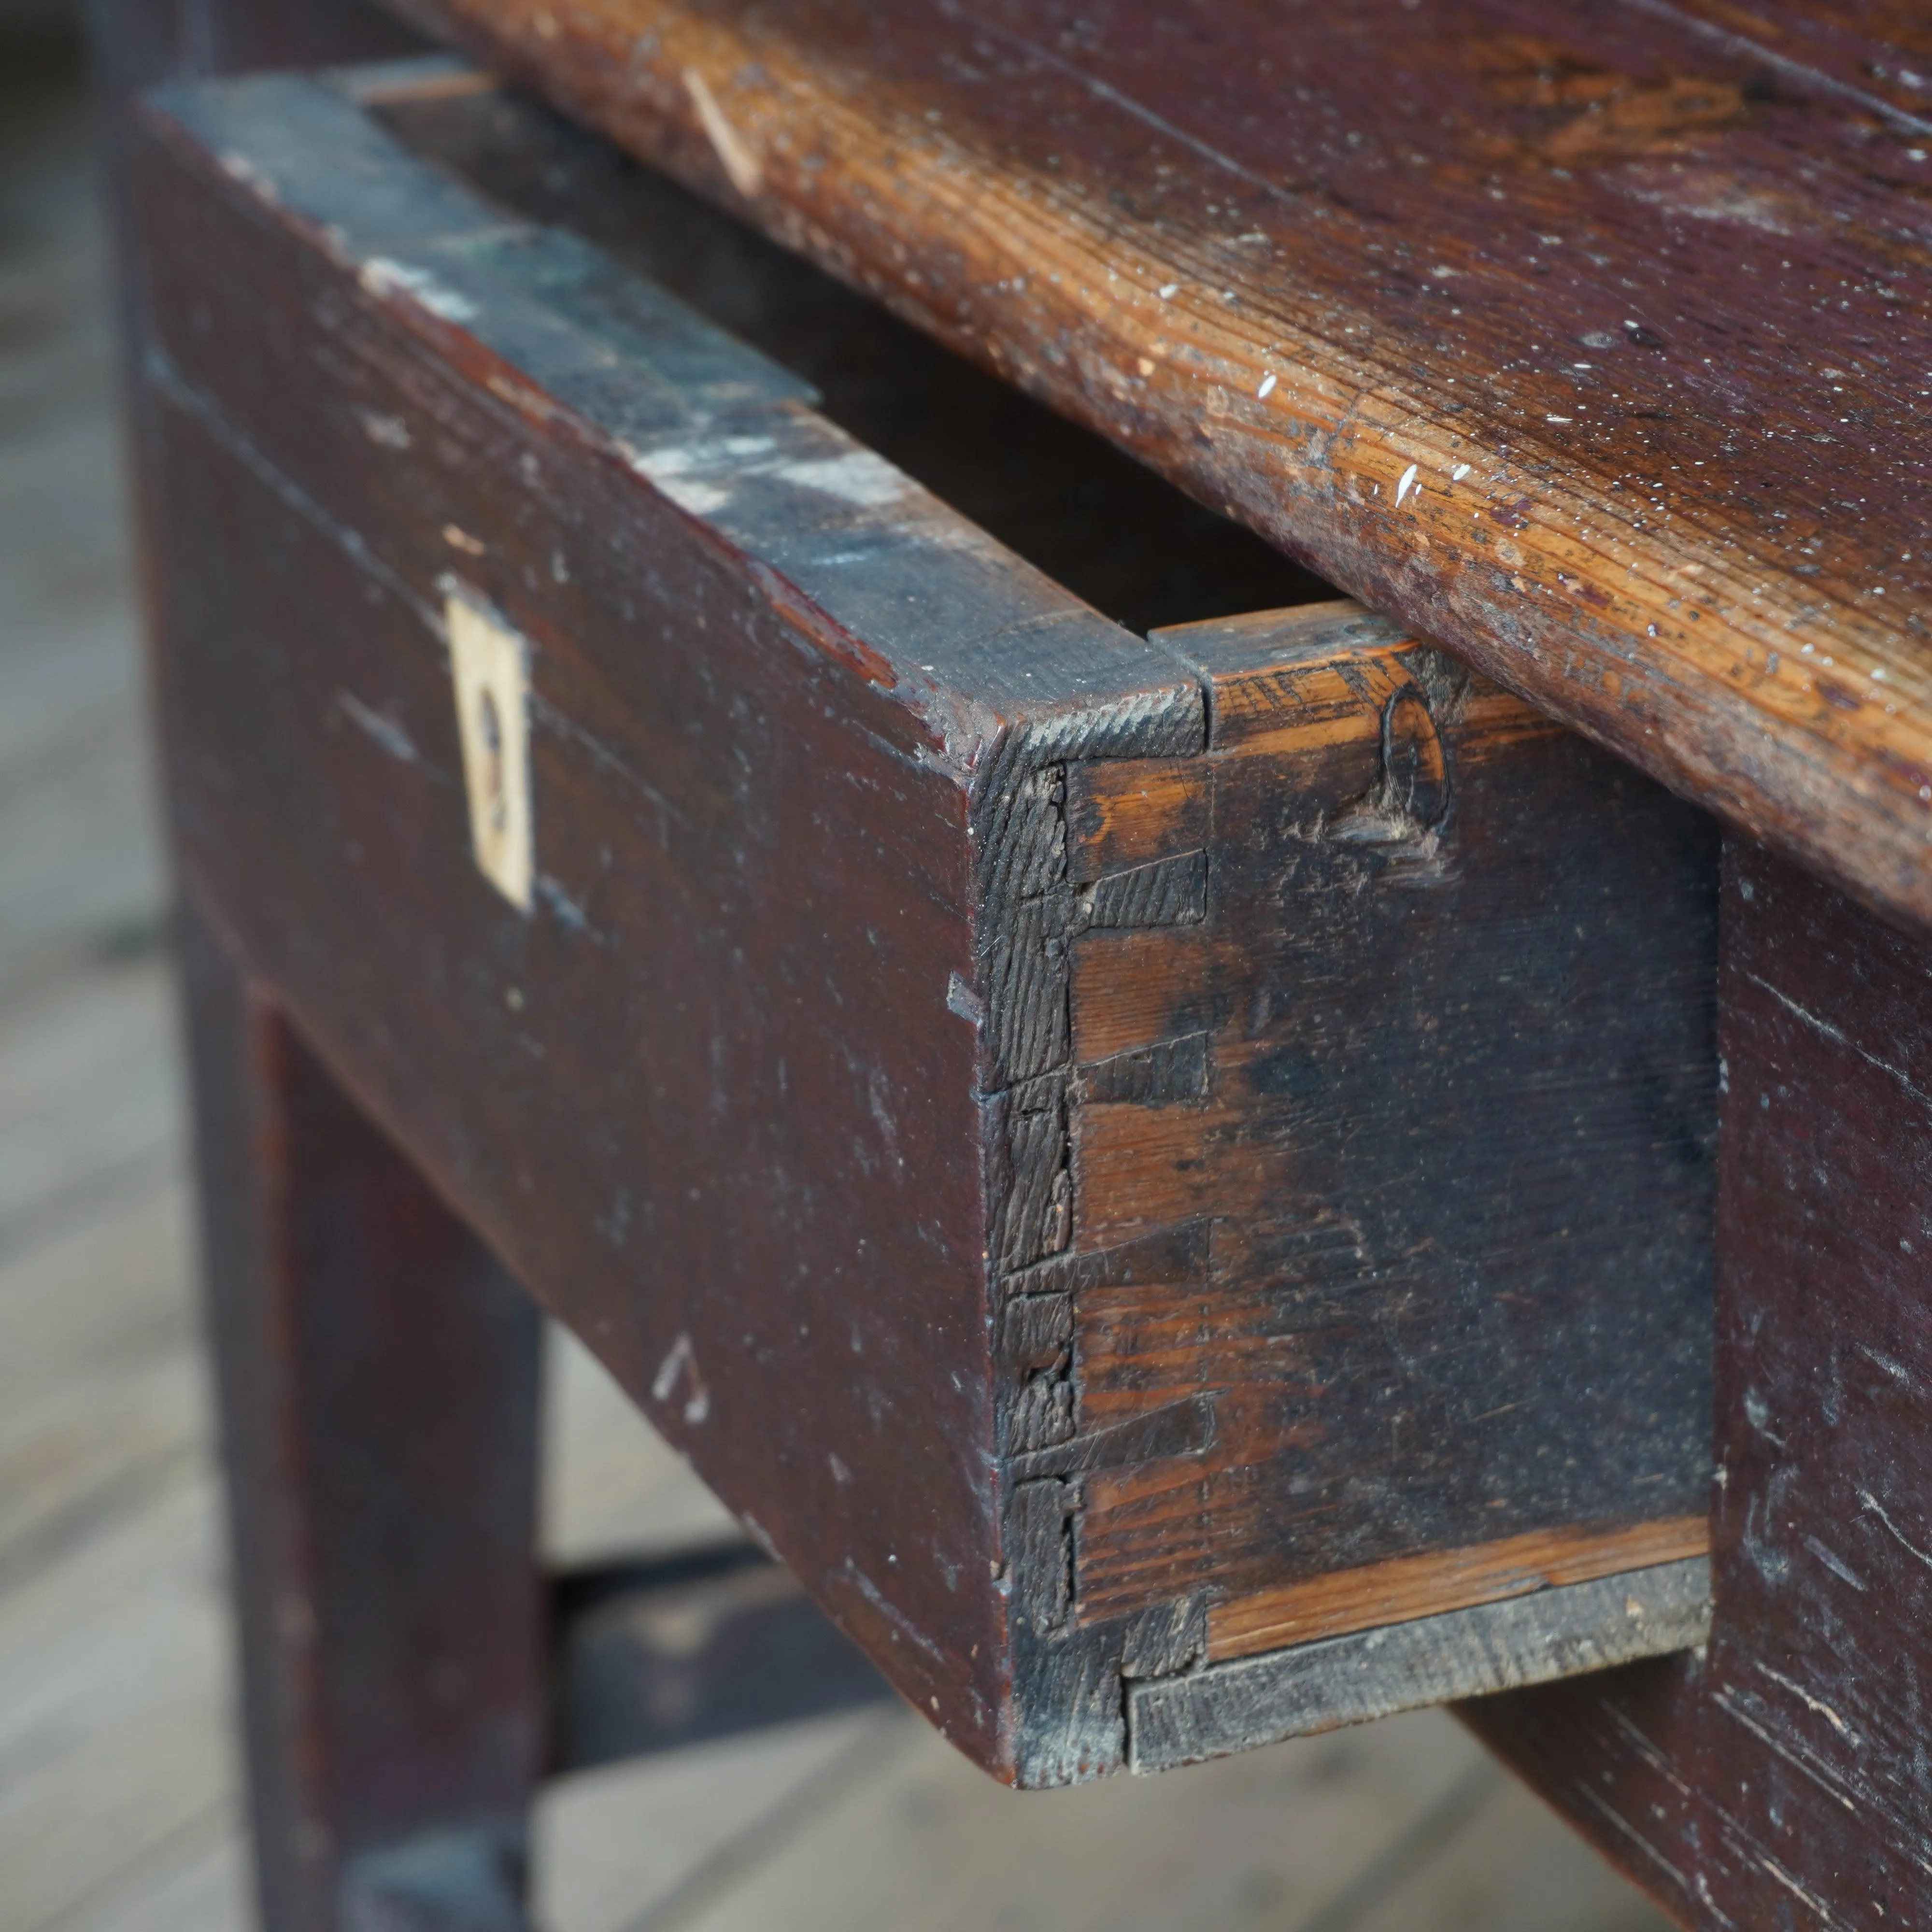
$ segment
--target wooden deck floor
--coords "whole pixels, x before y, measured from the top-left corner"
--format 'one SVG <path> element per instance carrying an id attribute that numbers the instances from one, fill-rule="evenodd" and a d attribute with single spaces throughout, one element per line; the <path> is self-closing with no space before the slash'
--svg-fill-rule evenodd
<path id="1" fill-rule="evenodd" d="M 230 1932 L 248 1924 L 206 1392 L 195 1329 L 180 1090 L 117 480 L 102 266 L 76 98 L 44 86 L 35 114 L 3 90 L 26 70 L 0 43 L 0 1932 Z M 548 1800 L 541 1825 L 540 1903 L 550 1932 L 999 1932 L 1256 1928 L 1290 1932 L 1647 1932 L 1663 1924 L 1442 1716 L 1409 1718 L 1168 1777 L 1022 1798 L 988 1784 L 910 1715 L 895 1712 L 816 1724 L 571 1782 Z M 577 1352 L 554 1350 L 548 1536 L 571 1556 L 676 1538 L 718 1521 L 718 1508 Z"/>

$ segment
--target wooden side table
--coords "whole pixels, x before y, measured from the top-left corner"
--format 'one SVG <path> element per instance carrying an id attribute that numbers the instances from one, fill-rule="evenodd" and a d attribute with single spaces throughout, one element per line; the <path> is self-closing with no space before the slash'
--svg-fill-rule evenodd
<path id="1" fill-rule="evenodd" d="M 1838 430 L 1904 475 L 1917 460 L 1899 306 L 1913 300 L 1914 111 L 1846 28 L 1808 64 L 1734 25 L 1633 6 L 1525 36 L 1498 9 L 1373 10 L 1292 39 L 1244 16 L 968 21 L 946 6 L 424 10 L 633 147 L 1315 562 L 1378 618 L 655 181 L 450 62 L 242 83 L 152 99 L 127 174 L 164 733 L 184 880 L 210 1250 L 235 1472 L 264 1880 L 277 1924 L 515 1924 L 521 1813 L 546 1759 L 670 1741 L 876 1683 L 772 1571 L 719 1556 L 676 1574 L 577 1585 L 554 1606 L 530 1562 L 530 1318 L 513 1274 L 612 1366 L 893 1684 L 972 1756 L 1022 1784 L 1141 1769 L 1463 1696 L 1473 1723 L 1688 1924 L 1913 1922 L 1923 1783 L 1916 1777 L 1918 1011 L 1929 769 L 1916 603 L 1924 569 L 1898 494 L 1867 496 Z M 724 1647 L 690 1666 L 683 1726 L 652 1730 L 638 1606 L 667 1589 L 717 1605 Z M 1348 115 L 1448 75 L 1442 112 L 1396 139 L 1262 110 L 1288 92 Z M 1685 280 L 1682 236 L 1722 230 L 1726 278 Z M 566 1681 L 561 1729 L 546 1718 L 548 1626 Z M 1716 1287 L 1716 1483 L 1708 1489 L 1712 1277 Z M 1576 725 L 1698 805 L 1688 806 L 1550 719 Z"/>

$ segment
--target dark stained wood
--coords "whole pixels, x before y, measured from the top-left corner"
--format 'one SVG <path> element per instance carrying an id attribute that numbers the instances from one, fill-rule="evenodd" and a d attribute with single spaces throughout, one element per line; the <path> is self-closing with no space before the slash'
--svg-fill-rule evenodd
<path id="1" fill-rule="evenodd" d="M 1140 1446 L 1095 1460 L 1075 1523 L 1075 1598 L 1093 1618 L 1200 1592 L 1216 1658 L 1317 1636 L 1701 1552 L 1708 1472 L 1715 848 L 1708 820 L 1393 627 L 1342 604 L 1162 632 L 1203 677 L 1212 725 L 1198 759 L 1069 767 L 1072 1116 L 1072 1318 L 1066 1364 L 1079 1428 Z"/>
<path id="2" fill-rule="evenodd" d="M 286 78 L 163 97 L 143 121 L 137 182 L 165 723 L 180 864 L 322 1060 L 907 1696 L 982 1764 L 1030 1786 L 1096 1775 L 1128 1756 L 1126 1690 L 1270 1645 L 1403 1619 L 1406 1694 L 1504 1682 L 1419 1626 L 1493 1599 L 1550 1595 L 1506 1680 L 1687 1640 L 1683 1618 L 1574 1628 L 1604 1575 L 1679 1570 L 1694 1622 L 1706 1451 L 1713 838 L 1708 820 L 1401 632 L 1346 603 L 1132 636 L 826 418 L 812 382 L 555 227 L 521 221 L 414 158 L 380 123 L 412 82 L 394 73 L 329 85 Z M 533 854 L 527 890 L 494 887 L 474 859 L 452 662 L 481 622 L 524 668 Z M 988 502 L 1024 502 L 1030 444 L 988 439 L 956 474 Z M 1147 542 L 1141 478 L 1105 455 L 1082 486 Z M 448 112 L 490 99 L 435 65 L 415 81 Z M 915 414 L 943 359 L 894 365 Z M 492 712 L 498 795 L 520 737 Z M 1118 580 L 1135 597 L 1185 581 L 1154 568 Z M 1056 474 L 1080 445 L 1045 424 Z"/>
<path id="3" fill-rule="evenodd" d="M 1932 1166 L 1932 962 L 1922 940 L 1890 929 L 1827 887 L 1742 843 L 1730 848 L 1725 897 L 1720 1039 L 1726 1069 L 1720 1208 L 1714 1623 L 1707 1654 L 1467 1707 L 1468 1721 L 1687 1926 L 1789 1928 L 1918 1925 L 1932 1892 L 1932 1786 L 1925 1762 L 1924 1631 L 1932 1610 L 1932 1520 L 1926 1508 L 1932 1353 L 1924 1289 Z"/>
<path id="4" fill-rule="evenodd" d="M 252 989 L 190 896 L 182 927 L 203 1210 L 202 1244 L 220 1398 L 246 1695 L 244 1708 L 260 1912 L 280 1932 L 334 1932 L 346 1924 L 403 1923 L 484 1932 L 519 1928 L 528 1807 L 542 1767 L 548 1726 L 543 1588 L 535 1559 L 538 1322 L 532 1307 L 469 1231 L 332 1082 L 278 1012 Z M 423 1911 L 422 1920 L 356 1915 Z"/>
<path id="5" fill-rule="evenodd" d="M 1346 7 L 933 0 L 405 0 L 410 16 L 469 43 L 562 104 L 1276 541 L 1348 591 L 1430 637 L 1739 826 L 1911 920 L 1932 920 L 1932 668 L 1921 620 L 1932 574 L 1922 528 L 1932 102 L 1912 80 L 1925 31 L 1913 9 L 1598 0 L 1555 10 L 1522 0 L 1372 0 Z"/>

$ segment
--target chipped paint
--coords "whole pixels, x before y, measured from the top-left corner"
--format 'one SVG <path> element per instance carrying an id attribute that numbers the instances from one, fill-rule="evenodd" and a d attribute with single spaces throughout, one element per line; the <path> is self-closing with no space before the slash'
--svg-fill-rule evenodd
<path id="1" fill-rule="evenodd" d="M 461 325 L 478 320 L 480 311 L 470 298 L 441 284 L 429 271 L 385 256 L 371 256 L 358 270 L 358 280 L 370 293 L 382 298 L 404 295 L 442 320 Z"/>
<path id="2" fill-rule="evenodd" d="M 950 976 L 946 992 L 946 1006 L 950 1012 L 976 1028 L 983 1024 L 985 1018 L 984 1004 L 962 976 L 955 970 Z"/>
<path id="3" fill-rule="evenodd" d="M 723 509 L 731 500 L 731 490 L 691 474 L 705 453 L 700 448 L 678 447 L 665 449 L 627 452 L 632 466 L 681 508 L 694 517 L 706 517 Z"/>
<path id="4" fill-rule="evenodd" d="M 869 450 L 856 449 L 837 458 L 788 462 L 775 465 L 770 472 L 784 482 L 832 496 L 860 508 L 878 508 L 896 502 L 916 488 L 902 471 Z"/>

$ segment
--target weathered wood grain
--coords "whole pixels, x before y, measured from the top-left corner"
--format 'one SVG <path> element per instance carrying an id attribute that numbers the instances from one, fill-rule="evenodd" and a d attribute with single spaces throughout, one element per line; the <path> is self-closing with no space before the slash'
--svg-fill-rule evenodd
<path id="1" fill-rule="evenodd" d="M 1028 1009 L 1070 1016 L 1025 1064 L 1034 1096 L 1012 1140 L 1027 1238 L 996 1251 L 1021 1305 L 1002 1438 L 1016 1464 L 1009 1534 L 1046 1586 L 1019 1606 L 1042 1672 L 1031 1778 L 1090 1775 L 1120 1750 L 1118 1718 L 1095 1674 L 1154 1678 L 1243 1650 L 1249 1597 L 1262 1630 L 1287 1586 L 1318 1577 L 1333 1628 L 1520 1594 L 1525 1529 L 1583 1530 L 1578 1576 L 1602 1575 L 1652 1544 L 1648 1561 L 1702 1551 L 1707 1445 L 1714 846 L 1707 820 L 1352 605 L 1328 605 L 1161 633 L 1202 679 L 1210 727 L 1200 759 L 1158 761 L 1158 778 L 1136 790 L 1137 767 L 1071 761 L 1049 794 L 1064 827 L 1031 802 L 1012 815 L 1034 851 L 1067 848 L 1063 874 L 1039 867 L 1035 928 L 1066 936 L 1064 996 L 1029 987 Z M 1141 837 L 1124 872 L 1094 874 L 1114 800 L 1139 806 Z M 1386 1564 L 1426 1551 L 1455 1555 L 1429 1572 L 1441 1595 L 1391 1598 Z M 1550 850 L 1540 830 L 1581 814 L 1603 835 Z M 1668 1620 L 1648 1631 L 1666 1648 L 1682 1636 Z"/>
<path id="2" fill-rule="evenodd" d="M 1527 1598 L 1481 1604 L 1132 1686 L 1128 1694 L 1131 1763 L 1137 1772 L 1154 1772 L 1293 1736 L 1307 1736 L 1456 1697 L 1491 1694 L 1702 1644 L 1710 1631 L 1709 1564 L 1702 1556 L 1599 1580 L 1553 1588 Z"/>
<path id="3" fill-rule="evenodd" d="M 1924 1292 L 1928 1188 L 1932 1186 L 1932 965 L 1922 940 L 1892 929 L 1798 870 L 1741 842 L 1728 851 L 1720 1036 L 1726 1071 L 1720 1199 L 1718 1478 L 1713 1508 L 1714 1613 L 1708 1654 L 1468 1708 L 1468 1721 L 1669 1911 L 1697 1928 L 1911 1925 L 1924 1918 L 1932 1850 L 1932 1786 L 1924 1762 L 1923 1636 L 1932 1582 L 1924 1475 L 1932 1353 Z"/>
<path id="4" fill-rule="evenodd" d="M 1900 79 L 1922 31 L 1901 8 L 1842 18 L 1820 4 L 1687 14 L 1658 0 L 1594 0 L 1556 16 L 1516 0 L 1377 1 L 1319 18 L 1277 8 L 832 0 L 775 9 L 744 0 L 404 0 L 410 16 L 463 39 L 556 100 L 1309 560 L 1334 583 L 1434 638 L 1711 808 L 1911 920 L 1932 919 L 1932 669 L 1917 611 L 1931 583 L 1919 525 L 1930 108 Z"/>
<path id="5" fill-rule="evenodd" d="M 1071 1195 L 1076 1267 L 1064 1367 L 1075 1428 L 1122 1446 L 1093 1456 L 1074 1530 L 1076 1600 L 1093 1618 L 1204 1592 L 1215 1658 L 1700 1552 L 1708 1460 L 1715 850 L 1708 820 L 1388 625 L 1344 604 L 1162 632 L 1202 673 L 1210 719 L 1209 748 L 1196 760 L 1075 768 L 1069 777 L 1070 864 L 1086 921 L 1071 940 Z M 1204 839 L 1205 896 L 1107 893 L 1110 882 L 1192 872 Z M 1106 925 L 1103 909 L 1132 898 L 1141 925 Z M 1132 1265 L 1107 1268 L 1108 1252 L 1139 1241 Z"/>
<path id="6" fill-rule="evenodd" d="M 1564 1530 L 1529 1533 L 1473 1547 L 1391 1559 L 1247 1594 L 1213 1608 L 1209 1616 L 1209 1654 L 1217 1660 L 1241 1657 L 1460 1608 L 1702 1556 L 1709 1548 L 1708 1523 L 1702 1514 L 1643 1522 L 1604 1533 Z"/>

